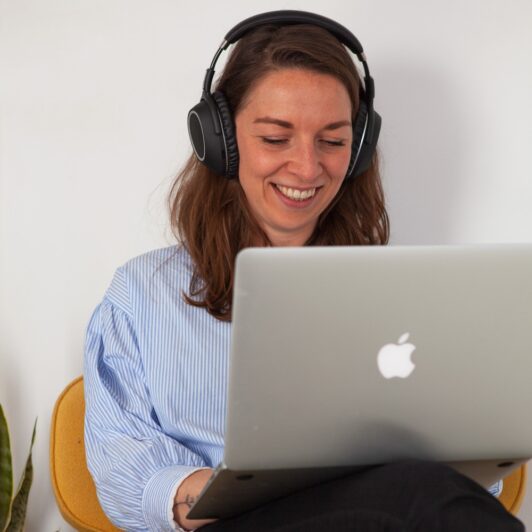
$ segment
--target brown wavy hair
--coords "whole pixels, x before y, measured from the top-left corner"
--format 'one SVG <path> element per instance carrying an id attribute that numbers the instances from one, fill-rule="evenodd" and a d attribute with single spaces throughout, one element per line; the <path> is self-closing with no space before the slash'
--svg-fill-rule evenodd
<path id="1" fill-rule="evenodd" d="M 230 321 L 231 315 L 235 259 L 238 252 L 247 247 L 273 245 L 252 215 L 238 179 L 229 179 L 219 176 L 200 163 L 193 153 L 172 184 L 169 201 L 172 230 L 190 254 L 194 264 L 194 270 L 188 294 L 184 294 L 185 300 L 192 305 L 205 308 L 212 316 L 224 321 Z M 346 88 L 351 99 L 353 121 L 359 106 L 360 79 L 352 59 L 345 47 L 331 34 L 322 28 L 311 25 L 296 25 L 284 26 L 266 25 L 258 28 L 238 41 L 232 50 L 215 89 L 224 93 L 234 117 L 245 102 L 246 97 L 257 82 L 270 72 L 286 68 L 298 68 L 335 76 Z M 321 215 L 314 231 L 305 245 L 384 245 L 389 240 L 389 224 L 379 172 L 378 155 L 374 154 L 369 170 L 354 178 L 345 181 L 333 201 Z"/>

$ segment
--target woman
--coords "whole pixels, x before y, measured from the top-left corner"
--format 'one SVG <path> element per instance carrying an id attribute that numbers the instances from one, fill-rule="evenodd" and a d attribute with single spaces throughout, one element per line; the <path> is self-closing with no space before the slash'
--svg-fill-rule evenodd
<path id="1" fill-rule="evenodd" d="M 386 244 L 388 237 L 388 222 L 374 149 L 381 120 L 372 109 L 372 82 L 365 63 L 365 90 L 345 46 L 345 35 L 329 20 L 286 12 L 253 20 L 247 31 L 245 21 L 235 28 L 238 41 L 229 58 L 214 95 L 209 94 L 212 72 L 207 74 L 203 101 L 190 112 L 189 127 L 196 155 L 191 157 L 173 186 L 170 200 L 172 226 L 183 244 L 137 257 L 117 270 L 113 282 L 89 323 L 85 364 L 87 458 L 103 508 L 116 525 L 127 530 L 204 529 L 211 532 L 277 530 L 523 530 L 522 525 L 481 487 L 442 465 L 412 462 L 388 465 L 302 491 L 235 518 L 213 522 L 188 520 L 185 516 L 222 457 L 234 259 L 239 250 L 251 246 L 278 246 Z M 206 122 L 220 118 L 222 148 L 211 153 Z"/>

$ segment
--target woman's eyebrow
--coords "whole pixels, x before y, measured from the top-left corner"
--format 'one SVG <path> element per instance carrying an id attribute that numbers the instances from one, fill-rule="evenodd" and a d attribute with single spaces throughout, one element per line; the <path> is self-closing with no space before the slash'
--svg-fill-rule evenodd
<path id="1" fill-rule="evenodd" d="M 287 121 L 274 118 L 265 116 L 267 117 L 263 117 L 255 119 L 253 123 L 262 123 L 278 125 L 278 126 L 289 129 L 293 129 L 294 125 Z M 324 130 L 334 130 L 343 127 L 347 126 L 351 127 L 351 121 L 345 120 L 331 123 L 321 128 Z"/>
<path id="2" fill-rule="evenodd" d="M 269 117 L 263 117 L 255 119 L 253 123 L 261 123 L 272 124 L 289 129 L 293 129 L 293 124 L 287 121 L 282 120 Z"/>
<path id="3" fill-rule="evenodd" d="M 351 127 L 352 125 L 351 121 L 345 120 L 341 121 L 339 121 L 329 124 L 322 129 L 327 130 L 333 130 L 338 129 L 342 127 L 348 126 Z"/>

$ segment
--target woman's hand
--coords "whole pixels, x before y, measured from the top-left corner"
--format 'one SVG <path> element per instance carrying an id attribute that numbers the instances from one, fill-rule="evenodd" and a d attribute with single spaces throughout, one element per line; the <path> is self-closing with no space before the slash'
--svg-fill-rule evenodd
<path id="1" fill-rule="evenodd" d="M 204 469 L 196 472 L 192 474 L 183 481 L 179 487 L 174 500 L 173 512 L 175 521 L 184 529 L 194 529 L 216 521 L 216 519 L 192 520 L 185 518 L 188 512 L 198 498 L 205 485 L 213 474 L 213 469 Z"/>

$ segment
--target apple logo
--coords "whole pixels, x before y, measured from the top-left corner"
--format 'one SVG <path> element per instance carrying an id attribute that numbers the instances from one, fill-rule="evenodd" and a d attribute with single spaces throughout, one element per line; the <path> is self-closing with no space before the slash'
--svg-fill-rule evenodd
<path id="1" fill-rule="evenodd" d="M 415 367 L 410 358 L 413 352 L 416 348 L 415 344 L 406 343 L 410 333 L 406 332 L 400 337 L 397 344 L 386 344 L 379 350 L 377 362 L 380 373 L 387 379 L 395 377 L 406 378 L 411 374 Z"/>

